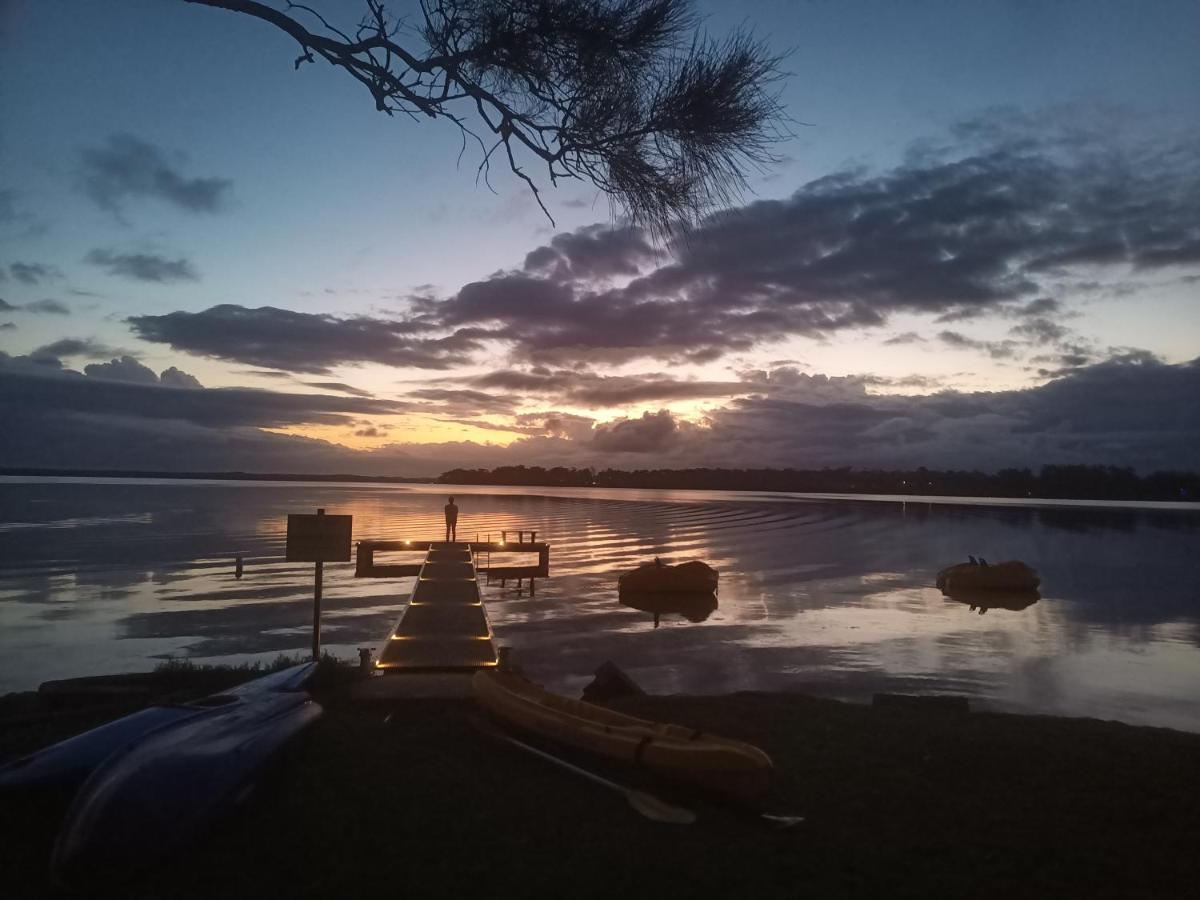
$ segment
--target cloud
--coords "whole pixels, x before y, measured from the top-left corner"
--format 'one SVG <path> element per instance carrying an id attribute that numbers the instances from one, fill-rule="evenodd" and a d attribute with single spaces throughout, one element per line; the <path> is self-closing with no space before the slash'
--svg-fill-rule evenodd
<path id="1" fill-rule="evenodd" d="M 223 208 L 232 184 L 229 179 L 210 177 L 185 177 L 169 160 L 164 150 L 128 134 L 110 136 L 104 147 L 83 149 L 81 156 L 80 181 L 83 191 L 102 209 L 119 215 L 126 201 L 133 198 L 155 198 L 188 212 L 211 213 Z"/>
<path id="2" fill-rule="evenodd" d="M 969 338 L 958 331 L 941 331 L 937 336 L 941 342 L 954 349 L 968 349 L 986 352 L 992 359 L 1008 359 L 1016 355 L 1017 346 L 1016 342 L 1011 340 L 993 341 L 985 341 Z"/>
<path id="3" fill-rule="evenodd" d="M 59 278 L 63 275 L 56 267 L 39 263 L 15 262 L 9 265 L 9 272 L 16 281 L 29 285 L 37 285 L 44 281 Z"/>
<path id="4" fill-rule="evenodd" d="M 306 386 L 317 388 L 323 390 L 329 390 L 361 397 L 369 397 L 373 396 L 370 392 L 339 382 L 323 381 L 317 382 L 307 381 L 302 383 Z M 287 376 L 282 373 L 253 373 L 256 374 L 263 374 L 275 377 L 282 375 Z"/>
<path id="5" fill-rule="evenodd" d="M 517 399 L 473 390 L 428 388 L 410 391 L 404 396 L 411 398 L 428 401 L 441 412 L 449 414 L 465 414 L 469 415 L 493 413 L 511 413 L 517 404 Z"/>
<path id="6" fill-rule="evenodd" d="M 498 370 L 470 378 L 469 383 L 477 387 L 537 395 L 552 398 L 560 402 L 592 408 L 627 406 L 648 402 L 729 397 L 745 393 L 753 389 L 743 382 L 711 381 L 679 379 L 665 373 L 646 373 L 634 375 L 607 376 L 588 370 L 536 367 L 523 370 Z"/>
<path id="7" fill-rule="evenodd" d="M 84 372 L 88 377 L 141 384 L 159 384 L 159 376 L 151 369 L 130 356 L 123 356 L 105 363 L 93 363 L 84 367 Z"/>
<path id="8" fill-rule="evenodd" d="M 199 389 L 204 387 L 199 380 L 192 375 L 173 366 L 164 370 L 160 373 L 159 380 L 162 385 L 166 386 L 190 389 Z"/>
<path id="9" fill-rule="evenodd" d="M 17 310 L 20 308 L 9 303 L 2 298 L 0 298 L 0 312 L 12 312 Z"/>
<path id="10" fill-rule="evenodd" d="M 466 285 L 443 301 L 418 305 L 424 323 L 485 329 L 491 338 L 509 343 L 517 357 L 552 365 L 578 361 L 619 362 L 640 358 L 702 362 L 795 335 L 817 336 L 883 324 L 896 312 L 928 314 L 949 322 L 1014 311 L 1033 317 L 1061 314 L 1060 301 L 1045 295 L 1073 271 L 1117 266 L 1136 279 L 1165 269 L 1200 266 L 1200 155 L 1187 146 L 1087 148 L 1052 137 L 1015 137 L 997 124 L 987 145 L 978 144 L 979 128 L 952 153 L 915 155 L 903 165 L 879 174 L 850 169 L 805 184 L 786 200 L 764 200 L 708 217 L 662 260 L 636 230 L 593 226 L 556 237 L 528 254 L 521 266 Z"/>
<path id="11" fill-rule="evenodd" d="M 9 322 L 0 323 L 0 330 L 15 330 L 17 326 L 13 323 Z"/>
<path id="12" fill-rule="evenodd" d="M 527 435 L 509 446 L 463 441 L 434 444 L 391 443 L 370 452 L 258 430 L 308 422 L 373 427 L 372 418 L 406 408 L 388 401 L 235 389 L 187 389 L 101 380 L 0 354 L 0 416 L 8 427 L 0 449 L 0 465 L 92 466 L 121 468 L 433 474 L 452 468 L 510 464 L 644 467 L 915 467 L 980 469 L 1078 463 L 1129 465 L 1141 470 L 1200 468 L 1200 403 L 1200 360 L 1172 366 L 1137 353 L 1078 369 L 1038 388 L 988 393 L 870 394 L 863 379 L 769 373 L 768 388 L 712 412 L 701 426 L 661 411 L 603 424 L 570 413 L 530 413 L 513 417 L 514 430 Z"/>
<path id="13" fill-rule="evenodd" d="M 63 338 L 40 347 L 33 351 L 33 356 L 60 358 L 64 357 L 105 358 L 120 354 L 122 352 L 91 338 L 82 339 L 76 338 Z"/>
<path id="14" fill-rule="evenodd" d="M 199 276 L 190 261 L 184 258 L 172 260 L 156 254 L 146 253 L 117 253 L 110 250 L 97 248 L 90 251 L 85 258 L 86 262 L 106 269 L 109 275 L 125 277 L 134 280 L 161 283 L 199 280 Z"/>
<path id="15" fill-rule="evenodd" d="M 601 451 L 624 453 L 643 453 L 663 451 L 677 445 L 681 436 L 681 426 L 666 409 L 655 413 L 646 412 L 640 418 L 620 420 L 595 427 L 591 443 L 594 448 Z"/>
<path id="16" fill-rule="evenodd" d="M 910 331 L 895 335 L 883 341 L 884 345 L 901 345 L 917 343 L 924 343 L 926 339 L 914 331 Z"/>
<path id="17" fill-rule="evenodd" d="M 396 413 L 409 408 L 402 402 L 312 394 L 296 394 L 240 388 L 197 388 L 150 382 L 153 372 L 130 358 L 99 366 L 87 366 L 87 376 L 66 369 L 50 378 L 19 361 L 29 357 L 0 358 L 0 381 L 4 405 L 14 416 L 83 414 L 153 420 L 178 420 L 213 428 L 247 426 L 267 428 L 306 424 L 348 424 L 354 416 Z"/>
<path id="18" fill-rule="evenodd" d="M 409 311 L 397 318 L 324 316 L 266 307 L 219 306 L 200 313 L 175 313 L 131 319 L 140 336 L 198 354 L 293 371 L 319 373 L 337 365 L 369 362 L 440 370 L 470 360 L 483 351 L 506 352 L 515 365 L 568 368 L 653 360 L 660 364 L 705 363 L 798 336 L 817 337 L 885 325 L 896 313 L 923 314 L 947 323 L 991 316 L 1026 319 L 1012 340 L 955 344 L 999 358 L 1014 357 L 1032 342 L 1045 343 L 1064 315 L 1063 301 L 1099 269 L 1117 269 L 1131 284 L 1200 267 L 1200 155 L 1188 144 L 1152 147 L 1083 144 L 1048 134 L 1038 139 L 1000 118 L 985 129 L 983 117 L 958 132 L 958 142 L 947 149 L 912 153 L 903 164 L 878 173 L 852 168 L 806 183 L 784 200 L 763 200 L 712 215 L 663 253 L 641 231 L 622 225 L 592 225 L 554 236 L 514 266 L 439 298 L 426 291 L 409 297 Z M 893 343 L 915 343 L 911 332 L 891 337 Z"/>
<path id="19" fill-rule="evenodd" d="M 71 311 L 67 305 L 57 300 L 50 298 L 40 300 L 25 304 L 18 308 L 24 311 L 36 314 L 69 315 Z"/>
<path id="20" fill-rule="evenodd" d="M 1063 340 L 1070 332 L 1067 328 L 1046 318 L 1038 317 L 1032 317 L 1010 329 L 1010 333 L 1037 344 L 1051 344 Z"/>
<path id="21" fill-rule="evenodd" d="M 179 311 L 163 315 L 138 315 L 127 320 L 136 334 L 144 340 L 169 344 L 174 349 L 203 356 L 293 372 L 322 375 L 336 365 L 368 362 L 399 367 L 446 369 L 465 361 L 480 345 L 475 334 L 464 329 L 439 338 L 419 338 L 412 335 L 425 329 L 421 324 L 366 316 L 343 317 L 299 312 L 266 306 L 253 309 L 226 303 L 197 313 Z"/>

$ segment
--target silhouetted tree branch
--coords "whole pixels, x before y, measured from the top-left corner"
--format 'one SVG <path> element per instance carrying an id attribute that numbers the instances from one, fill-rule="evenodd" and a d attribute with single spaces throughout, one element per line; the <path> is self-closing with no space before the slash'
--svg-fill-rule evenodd
<path id="1" fill-rule="evenodd" d="M 309 6 L 288 2 L 283 10 L 252 0 L 186 0 L 255 16 L 288 33 L 301 47 L 294 67 L 322 58 L 364 84 L 383 113 L 451 120 L 482 152 L 478 175 L 486 181 L 493 159 L 500 154 L 513 173 L 527 183 L 549 218 L 535 179 L 522 164 L 532 159 L 551 184 L 566 178 L 591 181 L 634 221 L 661 232 L 694 220 L 711 206 L 729 204 L 741 194 L 749 169 L 772 161 L 771 144 L 782 135 L 783 115 L 774 92 L 781 60 L 743 30 L 717 42 L 699 34 L 689 0 L 421 0 L 419 18 L 412 23 L 388 14 L 381 0 L 364 0 L 367 12 L 354 30 L 342 31 Z"/>

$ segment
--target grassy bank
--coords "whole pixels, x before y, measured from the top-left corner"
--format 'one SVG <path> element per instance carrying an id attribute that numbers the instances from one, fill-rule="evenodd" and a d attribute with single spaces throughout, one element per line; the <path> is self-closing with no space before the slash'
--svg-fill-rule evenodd
<path id="1" fill-rule="evenodd" d="M 671 826 L 647 822 L 614 795 L 494 741 L 472 728 L 468 701 L 410 700 L 370 704 L 350 702 L 343 685 L 332 683 L 321 692 L 327 715 L 287 750 L 241 812 L 192 854 L 121 889 L 129 897 L 398 896 L 714 896 L 731 897 L 956 896 L 1190 897 L 1200 875 L 1195 845 L 1200 835 L 1200 736 L 1086 720 L 869 708 L 797 695 L 740 694 L 722 697 L 638 697 L 613 704 L 623 710 L 751 740 L 768 750 L 777 764 L 777 780 L 767 804 L 772 811 L 804 814 L 808 821 L 792 831 L 773 832 L 752 818 L 656 783 L 654 791 L 698 810 L 695 826 Z M 8 896 L 42 896 L 46 890 L 42 875 L 56 814 L 43 802 L 6 813 L 0 834 L 0 860 Z M 643 784 L 635 772 L 596 765 L 625 782 Z"/>

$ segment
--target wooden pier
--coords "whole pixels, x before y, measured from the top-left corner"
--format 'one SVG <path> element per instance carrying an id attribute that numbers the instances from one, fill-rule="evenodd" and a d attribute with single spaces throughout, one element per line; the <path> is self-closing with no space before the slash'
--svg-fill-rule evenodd
<path id="1" fill-rule="evenodd" d="M 549 545 L 532 540 L 524 541 L 522 531 L 517 542 L 501 541 L 449 542 L 401 540 L 358 541 L 355 577 L 417 577 L 410 601 L 377 657 L 376 668 L 385 672 L 462 672 L 497 665 L 498 656 L 477 578 L 482 571 L 490 578 L 529 578 L 532 593 L 533 578 L 549 576 Z M 537 554 L 537 564 L 521 566 L 489 566 L 492 552 L 503 554 Z M 425 553 L 423 563 L 404 562 L 376 563 L 376 553 Z"/>
<path id="2" fill-rule="evenodd" d="M 415 671 L 475 669 L 497 665 L 497 653 L 479 589 L 474 554 L 467 543 L 430 542 L 425 560 L 418 568 L 416 584 L 410 601 L 379 656 L 375 666 L 385 671 Z"/>

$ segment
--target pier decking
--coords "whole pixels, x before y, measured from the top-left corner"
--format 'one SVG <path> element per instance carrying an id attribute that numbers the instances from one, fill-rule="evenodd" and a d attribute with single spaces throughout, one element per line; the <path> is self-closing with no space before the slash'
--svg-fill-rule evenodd
<path id="1" fill-rule="evenodd" d="M 468 670 L 497 665 L 497 653 L 479 588 L 474 554 L 468 542 L 449 543 L 429 542 L 426 558 L 417 571 L 417 581 L 410 601 L 378 658 L 377 668 L 387 671 Z"/>

